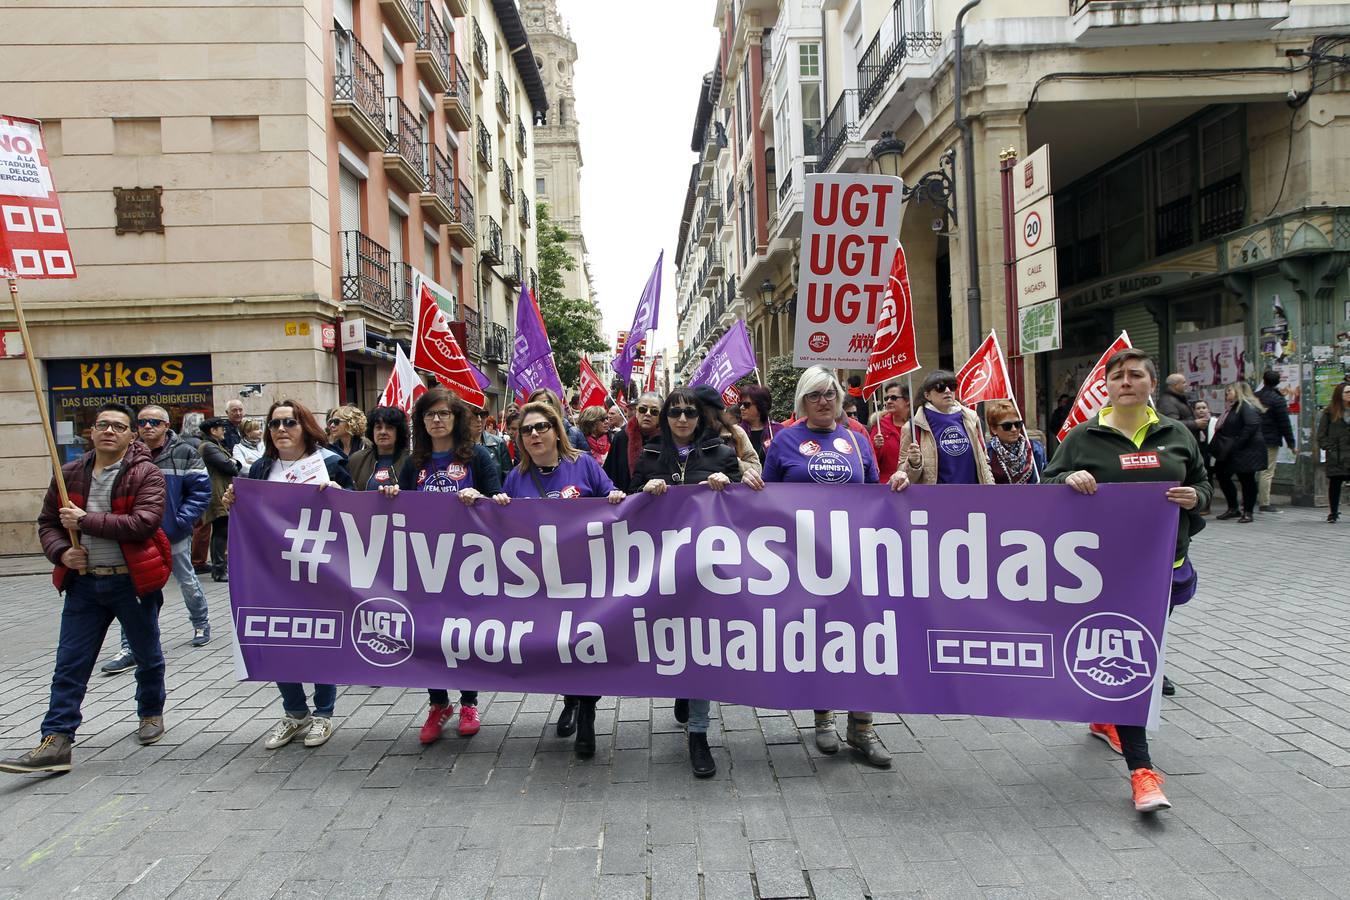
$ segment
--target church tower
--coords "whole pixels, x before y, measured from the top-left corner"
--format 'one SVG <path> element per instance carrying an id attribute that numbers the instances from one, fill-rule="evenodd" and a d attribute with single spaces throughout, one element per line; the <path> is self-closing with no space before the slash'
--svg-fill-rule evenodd
<path id="1" fill-rule="evenodd" d="M 543 79 L 550 107 L 547 126 L 535 126 L 533 138 L 536 203 L 548 204 L 551 219 L 569 234 L 566 248 L 577 264 L 572 272 L 564 273 L 565 290 L 569 296 L 594 300 L 581 220 L 580 173 L 582 163 L 573 82 L 573 69 L 577 56 L 576 46 L 558 12 L 556 0 L 522 0 L 522 9 L 528 37 Z"/>

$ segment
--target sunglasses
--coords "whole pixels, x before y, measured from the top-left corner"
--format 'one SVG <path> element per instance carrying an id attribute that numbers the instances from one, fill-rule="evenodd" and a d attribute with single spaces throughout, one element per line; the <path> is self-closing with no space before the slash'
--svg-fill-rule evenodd
<path id="1" fill-rule="evenodd" d="M 1025 422 L 1022 420 L 1018 420 L 999 423 L 998 428 L 1004 431 L 1024 430 Z"/>
<path id="2" fill-rule="evenodd" d="M 744 409 L 748 409 L 753 407 L 754 403 L 751 401 L 743 401 L 739 403 L 739 408 Z"/>
<path id="3" fill-rule="evenodd" d="M 699 410 L 695 407 L 671 407 L 666 414 L 669 419 L 682 419 L 697 420 L 699 417 Z"/>
<path id="4" fill-rule="evenodd" d="M 475 410 L 475 417 L 485 419 L 488 414 L 485 410 Z"/>
<path id="5" fill-rule="evenodd" d="M 638 406 L 635 411 L 640 414 L 654 416 L 659 415 L 660 409 L 657 407 Z"/>
<path id="6" fill-rule="evenodd" d="M 168 424 L 167 420 L 164 420 L 152 418 L 141 418 L 136 421 L 137 427 L 157 427 Z"/>
<path id="7" fill-rule="evenodd" d="M 327 425 L 329 428 L 333 428 L 341 424 L 342 424 L 342 420 L 338 418 L 333 418 L 328 420 Z"/>
<path id="8" fill-rule="evenodd" d="M 899 402 L 902 398 L 902 396 L 897 394 L 898 395 L 888 395 L 884 397 L 884 402 L 890 403 L 891 402 Z"/>
<path id="9" fill-rule="evenodd" d="M 952 381 L 953 382 L 944 382 L 934 385 L 930 390 L 930 392 L 939 392 L 954 391 L 958 388 L 956 382 Z"/>
<path id="10" fill-rule="evenodd" d="M 104 420 L 100 420 L 93 423 L 92 430 L 101 432 L 110 431 L 119 434 L 129 432 L 130 426 L 124 423 Z"/>
<path id="11" fill-rule="evenodd" d="M 519 430 L 522 434 L 529 435 L 542 435 L 553 429 L 552 423 L 546 422 L 539 422 L 528 425 L 521 426 Z"/>
<path id="12" fill-rule="evenodd" d="M 289 416 L 284 418 L 274 418 L 268 421 L 268 426 L 270 430 L 274 431 L 293 428 L 299 426 L 299 421 L 295 418 Z"/>

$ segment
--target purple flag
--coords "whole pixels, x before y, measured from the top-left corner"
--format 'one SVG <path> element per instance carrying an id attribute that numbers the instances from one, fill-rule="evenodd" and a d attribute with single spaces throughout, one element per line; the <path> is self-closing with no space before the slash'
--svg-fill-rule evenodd
<path id="1" fill-rule="evenodd" d="M 689 380 L 689 386 L 709 385 L 714 387 L 720 395 L 737 380 L 758 368 L 754 352 L 744 320 L 738 320 L 708 353 L 700 366 Z"/>
<path id="2" fill-rule="evenodd" d="M 523 376 L 532 366 L 545 357 L 551 357 L 552 349 L 538 306 L 526 286 L 522 284 L 517 303 L 514 344 L 508 379 L 508 387 L 513 391 L 528 392 L 539 385 L 528 386 Z"/>
<path id="3" fill-rule="evenodd" d="M 550 388 L 561 399 L 565 399 L 563 387 L 551 353 L 526 367 L 514 381 L 512 389 L 527 395 L 538 388 Z"/>
<path id="4" fill-rule="evenodd" d="M 228 549 L 238 677 L 245 679 L 526 692 L 701 698 L 771 708 L 827 708 L 839 702 L 878 712 L 980 715 L 1143 725 L 1157 719 L 1178 512 L 1159 483 L 1102 484 L 1091 497 L 1057 485 L 1032 489 L 915 485 L 897 495 L 883 486 L 828 483 L 855 444 L 843 439 L 808 449 L 822 484 L 770 484 L 758 493 L 734 484 L 723 494 L 695 486 L 673 486 L 661 498 L 639 493 L 614 506 L 600 499 L 463 506 L 443 494 L 406 491 L 396 497 L 237 478 Z"/>
<path id="5" fill-rule="evenodd" d="M 469 369 L 480 389 L 485 389 L 490 385 L 491 381 L 488 377 L 469 360 L 466 358 Z"/>
<path id="6" fill-rule="evenodd" d="M 627 385 L 630 379 L 637 345 L 646 338 L 649 332 L 656 329 L 658 321 L 662 271 L 664 251 L 662 251 L 643 291 L 624 349 L 612 366 L 613 370 L 619 377 L 623 384 Z"/>

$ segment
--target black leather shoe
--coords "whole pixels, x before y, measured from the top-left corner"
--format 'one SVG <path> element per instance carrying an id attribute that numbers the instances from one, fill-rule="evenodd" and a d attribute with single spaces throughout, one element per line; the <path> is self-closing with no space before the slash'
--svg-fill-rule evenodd
<path id="1" fill-rule="evenodd" d="M 1217 520 L 1228 520 L 1238 518 L 1242 515 L 1240 511 L 1235 509 L 1230 509 L 1225 512 L 1217 516 Z"/>
<path id="2" fill-rule="evenodd" d="M 556 732 L 559 737 L 566 737 L 572 735 L 577 729 L 577 718 L 578 702 L 574 699 L 564 698 L 563 707 L 556 725 Z"/>
<path id="3" fill-rule="evenodd" d="M 676 699 L 674 705 L 674 717 L 677 722 L 681 724 L 687 723 L 689 719 L 689 701 L 686 699 Z"/>
<path id="4" fill-rule="evenodd" d="M 716 765 L 707 742 L 706 734 L 701 732 L 691 732 L 688 736 L 691 769 L 695 777 L 700 779 L 712 777 L 716 772 Z"/>
<path id="5" fill-rule="evenodd" d="M 596 740 L 594 728 L 596 709 L 592 703 L 586 703 L 574 708 L 576 715 L 574 751 L 578 757 L 587 758 L 592 757 L 596 750 Z"/>
<path id="6" fill-rule="evenodd" d="M 1248 524 L 1254 522 L 1253 516 L 1249 514 L 1242 514 L 1238 520 L 1238 524 Z"/>
<path id="7" fill-rule="evenodd" d="M 1162 681 L 1162 687 L 1161 691 L 1164 696 L 1172 696 L 1176 694 L 1176 688 L 1173 682 L 1168 677 L 1164 675 Z"/>

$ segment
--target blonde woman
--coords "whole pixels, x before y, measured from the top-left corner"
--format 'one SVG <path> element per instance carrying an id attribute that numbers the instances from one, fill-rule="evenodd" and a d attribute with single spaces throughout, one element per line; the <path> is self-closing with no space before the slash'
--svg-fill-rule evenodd
<path id="1" fill-rule="evenodd" d="M 1216 518 L 1223 520 L 1237 518 L 1240 524 L 1252 523 L 1257 499 L 1257 474 L 1267 467 L 1267 454 L 1262 429 L 1262 416 L 1266 408 L 1255 396 L 1250 386 L 1245 381 L 1230 383 L 1225 390 L 1226 408 L 1219 421 L 1210 445 L 1216 464 L 1217 479 L 1229 509 Z M 1234 477 L 1241 486 L 1242 502 L 1239 508 Z"/>
<path id="2" fill-rule="evenodd" d="M 349 460 L 352 455 L 369 445 L 362 435 L 366 433 L 367 421 L 365 414 L 355 406 L 345 405 L 335 409 L 330 413 L 326 426 L 329 447 L 343 456 L 344 460 Z"/>

